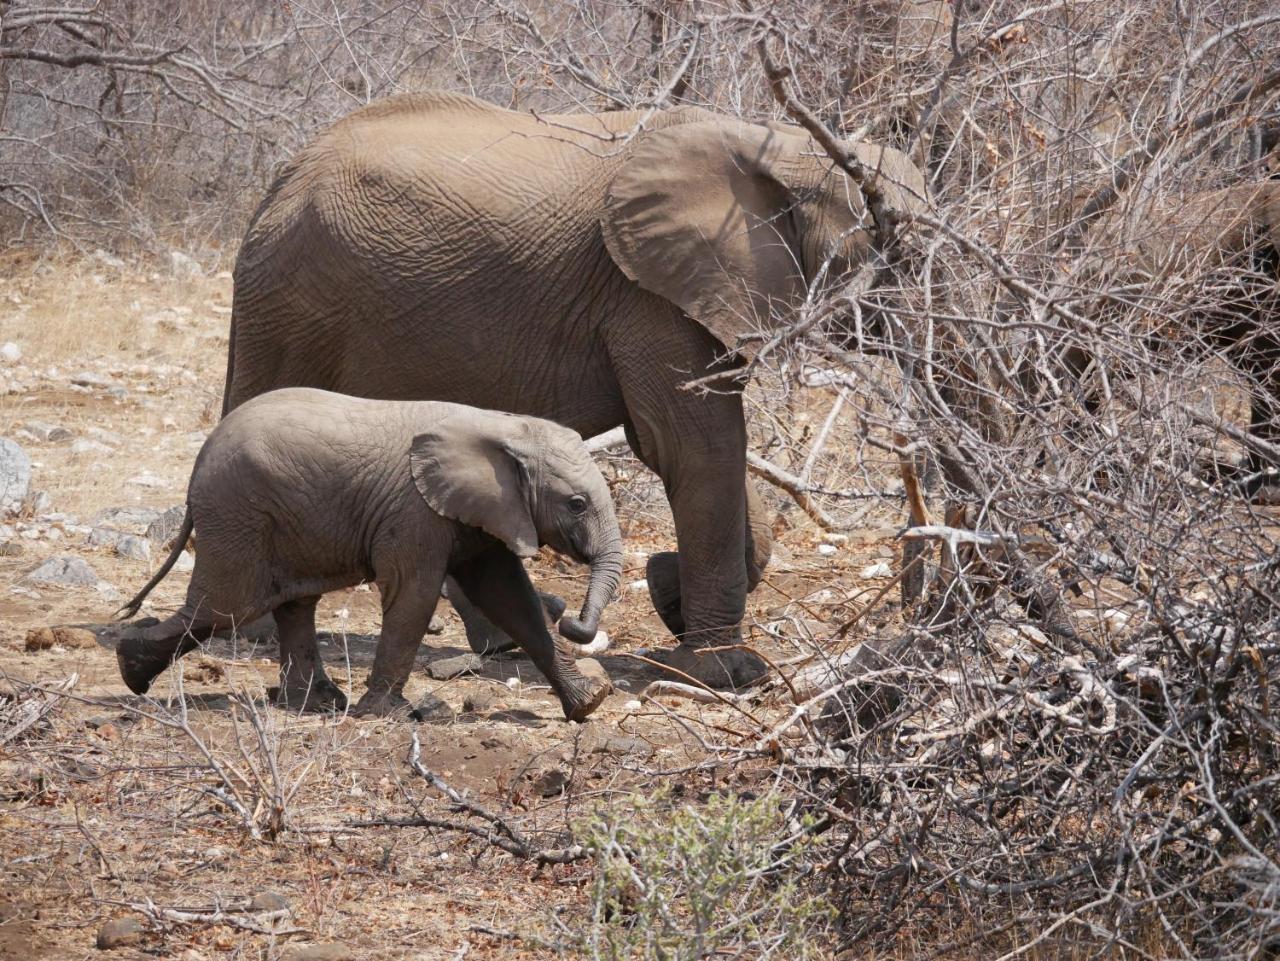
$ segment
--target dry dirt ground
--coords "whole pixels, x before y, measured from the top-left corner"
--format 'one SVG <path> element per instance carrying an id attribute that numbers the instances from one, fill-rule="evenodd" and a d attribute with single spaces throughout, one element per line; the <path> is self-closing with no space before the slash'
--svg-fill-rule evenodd
<path id="1" fill-rule="evenodd" d="M 558 848 L 589 812 L 665 781 L 691 802 L 713 790 L 751 790 L 769 779 L 767 765 L 707 766 L 703 741 L 749 742 L 753 725 L 729 707 L 637 695 L 655 675 L 629 653 L 668 643 L 641 584 L 645 554 L 674 543 L 663 507 L 636 512 L 635 489 L 619 499 L 630 562 L 621 596 L 605 615 L 614 646 L 598 659 L 618 687 L 588 724 L 568 724 L 527 658 L 506 655 L 488 662 L 481 674 L 434 682 L 421 667 L 467 649 L 459 620 L 442 604 L 443 634 L 426 638 L 409 696 L 436 695 L 449 706 L 443 717 L 423 723 L 289 715 L 265 699 L 275 677 L 271 636 L 222 639 L 159 678 L 150 700 L 131 696 L 118 678 L 111 613 L 146 580 L 163 551 L 135 560 L 87 542 L 95 517 L 108 508 L 180 506 L 193 458 L 219 411 L 231 290 L 229 275 L 127 267 L 100 256 L 69 264 L 0 263 L 0 341 L 18 344 L 20 359 L 0 361 L 0 435 L 20 442 L 34 463 L 33 487 L 48 498 L 14 519 L 0 561 L 0 693 L 13 717 L 43 716 L 0 747 L 0 961 L 99 956 L 165 958 L 506 958 L 547 956 L 550 950 L 520 935 L 556 938 L 552 915 L 583 922 L 590 861 L 539 868 L 460 830 L 370 822 L 436 818 L 472 826 L 406 760 L 416 730 L 425 767 L 529 835 L 533 846 Z M 804 652 L 787 640 L 840 621 L 887 582 L 869 568 L 892 558 L 892 514 L 875 515 L 880 526 L 819 551 L 822 534 L 793 509 L 779 525 L 779 546 L 766 584 L 751 597 L 752 642 L 780 661 Z M 319 613 L 323 647 L 333 677 L 359 695 L 379 625 L 377 590 L 354 589 L 327 596 Z M 91 588 L 29 584 L 23 577 L 43 561 L 60 555 L 84 559 L 101 581 Z M 579 602 L 583 572 L 545 553 L 531 564 L 538 585 Z M 187 575 L 175 572 L 154 592 L 144 613 L 161 614 L 180 603 Z M 140 930 L 110 951 L 94 946 L 100 928 L 114 917 L 140 921 Z M 48 650 L 26 651 L 28 634 L 49 626 L 76 626 Z M 790 711 L 790 703 L 776 694 L 751 707 L 758 719 Z"/>

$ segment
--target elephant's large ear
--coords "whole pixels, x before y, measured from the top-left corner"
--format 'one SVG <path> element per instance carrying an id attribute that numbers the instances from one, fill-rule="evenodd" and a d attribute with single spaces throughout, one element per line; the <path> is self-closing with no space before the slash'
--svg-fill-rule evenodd
<path id="1" fill-rule="evenodd" d="M 608 252 L 625 274 L 645 289 L 670 300 L 710 331 L 726 348 L 736 349 L 739 335 L 762 328 L 768 320 L 770 304 L 794 302 L 805 290 L 799 251 L 789 211 L 791 202 L 783 172 L 812 141 L 764 126 L 719 120 L 677 125 L 641 135 L 611 184 L 600 220 Z"/>
<path id="2" fill-rule="evenodd" d="M 532 516 L 528 472 L 520 456 L 515 436 L 521 428 L 521 419 L 488 412 L 461 412 L 448 416 L 431 429 L 415 437 L 410 448 L 410 466 L 414 484 L 432 509 L 444 516 L 481 529 L 502 541 L 516 556 L 531 557 L 537 553 L 539 542 Z"/>

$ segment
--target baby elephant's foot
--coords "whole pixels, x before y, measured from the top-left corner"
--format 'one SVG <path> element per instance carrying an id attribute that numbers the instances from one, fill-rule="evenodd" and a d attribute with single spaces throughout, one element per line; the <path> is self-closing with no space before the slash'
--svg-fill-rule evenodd
<path id="1" fill-rule="evenodd" d="M 560 694 L 560 699 L 566 720 L 581 722 L 593 713 L 613 690 L 611 682 L 606 679 L 583 676 L 571 684 L 565 692 Z"/>
<path id="2" fill-rule="evenodd" d="M 285 679 L 277 693 L 277 706 L 291 710 L 307 713 L 339 713 L 347 709 L 348 699 L 345 693 L 327 676 L 305 680 Z"/>
<path id="3" fill-rule="evenodd" d="M 413 710 L 413 705 L 399 692 L 367 690 L 351 712 L 354 716 L 375 717 L 408 717 Z"/>

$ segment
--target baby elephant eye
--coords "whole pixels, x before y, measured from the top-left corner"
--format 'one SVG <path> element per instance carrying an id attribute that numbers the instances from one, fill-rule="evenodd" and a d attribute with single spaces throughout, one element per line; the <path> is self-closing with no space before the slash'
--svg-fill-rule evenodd
<path id="1" fill-rule="evenodd" d="M 581 495 L 572 495 L 568 501 L 568 508 L 570 512 L 576 515 L 582 515 L 587 509 L 587 499 Z"/>

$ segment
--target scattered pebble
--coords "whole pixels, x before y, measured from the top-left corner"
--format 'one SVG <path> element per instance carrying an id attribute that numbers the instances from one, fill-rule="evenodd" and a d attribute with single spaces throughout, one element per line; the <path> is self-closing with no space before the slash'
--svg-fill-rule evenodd
<path id="1" fill-rule="evenodd" d="M 6 438 L 0 438 L 0 510 L 18 508 L 27 496 L 32 476 L 32 461 L 20 445 Z"/>
<path id="2" fill-rule="evenodd" d="M 427 673 L 433 679 L 442 681 L 447 680 L 466 674 L 477 673 L 483 668 L 485 661 L 481 656 L 473 653 L 467 653 L 452 657 L 434 661 L 427 665 Z"/>
<path id="3" fill-rule="evenodd" d="M 452 723 L 455 719 L 455 714 L 452 708 L 443 700 L 431 694 L 425 694 L 412 709 L 411 715 L 416 721 L 435 724 L 445 724 Z"/>
<path id="4" fill-rule="evenodd" d="M 603 653 L 609 649 L 610 643 L 609 635 L 605 631 L 601 630 L 595 636 L 591 642 L 585 645 L 577 646 L 574 652 L 578 657 L 588 657 Z"/>
<path id="5" fill-rule="evenodd" d="M 144 472 L 128 479 L 125 483 L 132 486 L 137 486 L 149 488 L 161 488 L 169 486 L 169 482 L 163 478 L 153 474 L 148 471 Z"/>
<path id="6" fill-rule="evenodd" d="M 823 533 L 822 540 L 827 543 L 840 545 L 848 542 L 849 538 L 847 534 L 829 531 Z"/>
<path id="7" fill-rule="evenodd" d="M 632 591 L 642 591 L 648 589 L 648 584 L 647 579 L 642 578 L 629 583 L 628 589 Z"/>
<path id="8" fill-rule="evenodd" d="M 3 359 L 5 363 L 13 364 L 21 360 L 22 352 L 19 346 L 13 342 L 5 342 L 0 348 L 0 359 Z"/>
<path id="9" fill-rule="evenodd" d="M 72 431 L 59 425 L 35 421 L 23 422 L 22 429 L 37 440 L 44 442 L 57 442 L 70 439 L 74 436 Z"/>
<path id="10" fill-rule="evenodd" d="M 64 586 L 96 586 L 99 580 L 95 572 L 83 559 L 67 555 L 62 555 L 48 560 L 24 576 L 23 580 L 31 583 Z"/>
<path id="11" fill-rule="evenodd" d="M 70 448 L 73 455 L 83 455 L 93 453 L 109 453 L 113 452 L 113 448 L 105 444 L 95 440 L 84 438 L 80 438 L 73 441 Z"/>
<path id="12" fill-rule="evenodd" d="M 279 893 L 267 890 L 256 893 L 249 904 L 249 910 L 256 913 L 275 912 L 293 912 L 289 901 Z"/>
<path id="13" fill-rule="evenodd" d="M 194 558 L 190 552 L 184 550 L 179 555 L 174 565 L 173 570 L 179 572 L 191 572 L 194 568 Z"/>
<path id="14" fill-rule="evenodd" d="M 133 945 L 140 942 L 145 932 L 145 928 L 136 918 L 125 917 L 111 920 L 102 925 L 98 930 L 96 942 L 97 948 L 101 950 L 112 950 L 116 948 Z"/>
<path id="15" fill-rule="evenodd" d="M 643 706 L 640 700 L 632 699 L 625 702 L 622 706 L 623 710 L 627 712 L 637 712 L 641 710 Z"/>
<path id="16" fill-rule="evenodd" d="M 835 545 L 827 543 L 822 543 L 817 546 L 817 552 L 823 556 L 831 556 L 837 553 L 838 549 Z"/>
<path id="17" fill-rule="evenodd" d="M 568 774 L 556 767 L 543 772 L 535 778 L 532 787 L 543 797 L 552 797 L 563 793 L 569 782 Z"/>
<path id="18" fill-rule="evenodd" d="M 864 568 L 861 572 L 861 577 L 864 579 L 887 578 L 893 576 L 893 572 L 889 564 L 882 562 L 878 562 Z"/>

